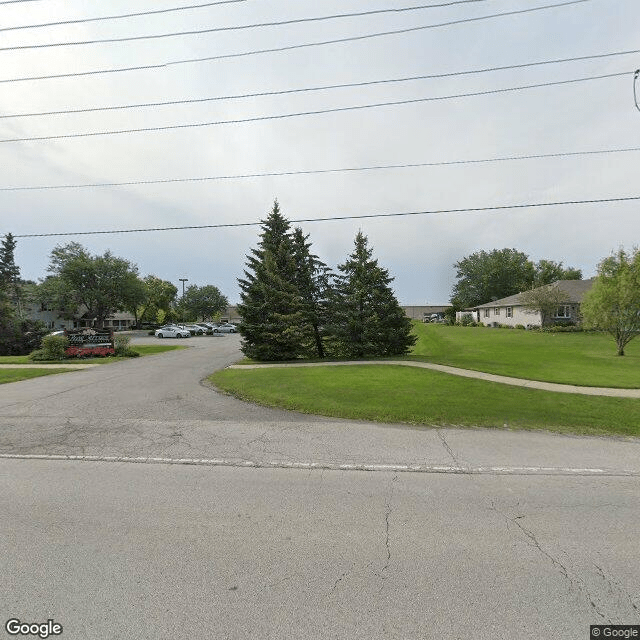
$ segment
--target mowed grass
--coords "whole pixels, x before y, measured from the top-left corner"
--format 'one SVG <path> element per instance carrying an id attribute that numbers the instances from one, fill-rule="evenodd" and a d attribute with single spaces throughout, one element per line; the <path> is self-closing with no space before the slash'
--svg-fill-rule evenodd
<path id="1" fill-rule="evenodd" d="M 45 369 L 37 368 L 29 369 L 0 369 L 0 384 L 15 382 L 27 379 L 61 373 L 66 373 L 71 371 L 75 371 L 75 369 L 65 369 L 51 368 Z"/>
<path id="2" fill-rule="evenodd" d="M 628 344 L 623 357 L 617 356 L 614 339 L 607 334 L 586 332 L 570 333 L 545 333 L 532 331 L 449 326 L 434 324 L 414 323 L 414 330 L 419 339 L 409 358 L 502 375 L 535 380 L 589 386 L 629 388 L 640 388 L 640 336 Z"/>
<path id="3" fill-rule="evenodd" d="M 581 434 L 631 436 L 640 436 L 640 401 L 634 400 L 547 392 L 464 378 L 432 371 L 391 365 L 329 367 L 250 369 L 227 369 L 214 373 L 209 379 L 219 388 L 241 399 L 290 410 L 336 417 L 385 422 L 440 426 L 469 426 L 520 429 L 540 429 Z"/>

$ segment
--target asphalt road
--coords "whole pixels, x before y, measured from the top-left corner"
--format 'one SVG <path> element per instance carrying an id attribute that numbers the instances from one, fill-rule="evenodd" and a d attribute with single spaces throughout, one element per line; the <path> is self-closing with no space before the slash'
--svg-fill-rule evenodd
<path id="1" fill-rule="evenodd" d="M 589 624 L 640 624 L 640 441 L 477 429 L 428 429 L 321 418 L 256 407 L 217 393 L 201 382 L 207 374 L 238 359 L 238 336 L 184 340 L 192 349 L 0 386 L 0 570 L 0 617 L 39 623 L 51 618 L 63 625 L 63 639 L 134 638 L 546 638 L 589 638 Z"/>

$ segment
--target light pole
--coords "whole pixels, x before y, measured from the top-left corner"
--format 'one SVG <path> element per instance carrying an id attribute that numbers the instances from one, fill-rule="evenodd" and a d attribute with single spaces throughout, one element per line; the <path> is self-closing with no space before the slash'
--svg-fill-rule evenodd
<path id="1" fill-rule="evenodd" d="M 187 278 L 179 278 L 179 282 L 180 280 L 182 283 L 182 288 L 183 294 L 182 298 L 184 299 L 185 291 L 185 282 L 189 281 L 188 280 Z M 182 312 L 181 316 L 184 323 L 184 307 L 182 307 Z"/>

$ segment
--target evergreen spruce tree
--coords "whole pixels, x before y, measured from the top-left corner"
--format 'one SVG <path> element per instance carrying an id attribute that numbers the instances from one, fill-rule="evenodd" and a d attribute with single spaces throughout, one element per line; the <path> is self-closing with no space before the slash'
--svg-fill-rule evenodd
<path id="1" fill-rule="evenodd" d="M 239 331 L 243 338 L 242 351 L 248 357 L 258 360 L 289 360 L 297 358 L 304 354 L 304 345 L 310 342 L 310 328 L 305 323 L 301 296 L 296 283 L 296 266 L 294 258 L 289 222 L 282 216 L 277 199 L 268 218 L 262 222 L 262 233 L 258 248 L 252 250 L 248 256 L 243 278 L 238 280 L 241 291 L 241 303 L 237 306 L 242 319 Z"/>
<path id="2" fill-rule="evenodd" d="M 372 258 L 373 250 L 368 245 L 368 238 L 359 231 L 355 240 L 355 248 L 344 264 L 338 265 L 341 275 L 336 276 L 336 281 L 332 298 L 332 319 L 331 328 L 339 356 L 358 358 L 406 354 L 417 338 L 411 334 L 411 322 L 400 307 L 390 286 L 393 279 L 386 270 L 380 267 L 377 260 Z"/>
<path id="3" fill-rule="evenodd" d="M 324 358 L 325 354 L 324 341 L 324 328 L 327 322 L 327 310 L 330 287 L 330 269 L 316 255 L 311 253 L 311 242 L 309 242 L 309 234 L 305 235 L 300 227 L 296 227 L 292 237 L 292 247 L 296 270 L 296 283 L 301 296 L 304 321 L 311 331 L 312 339 L 310 343 L 303 345 L 306 356 Z"/>
<path id="4" fill-rule="evenodd" d="M 4 290 L 13 303 L 17 304 L 19 299 L 20 279 L 20 269 L 15 263 L 15 249 L 17 242 L 11 233 L 7 233 L 0 244 L 0 288 Z"/>

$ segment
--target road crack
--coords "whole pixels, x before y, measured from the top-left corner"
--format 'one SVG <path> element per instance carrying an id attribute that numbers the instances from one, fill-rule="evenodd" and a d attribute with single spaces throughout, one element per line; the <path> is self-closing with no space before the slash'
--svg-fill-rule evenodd
<path id="1" fill-rule="evenodd" d="M 442 443 L 444 447 L 450 456 L 453 460 L 456 466 L 461 468 L 464 466 L 460 462 L 451 448 L 448 443 L 444 435 L 440 429 L 436 429 L 436 432 Z"/>
<path id="2" fill-rule="evenodd" d="M 529 545 L 550 561 L 553 567 L 557 569 L 562 577 L 567 580 L 572 588 L 578 591 L 583 595 L 594 612 L 601 618 L 611 625 L 614 622 L 603 613 L 595 602 L 584 581 L 574 573 L 571 573 L 568 568 L 541 545 L 535 534 L 521 522 L 527 517 L 521 514 L 517 516 L 511 517 L 497 508 L 492 499 L 490 509 L 504 518 L 507 522 L 507 528 L 509 523 L 514 524 L 527 539 Z"/>

